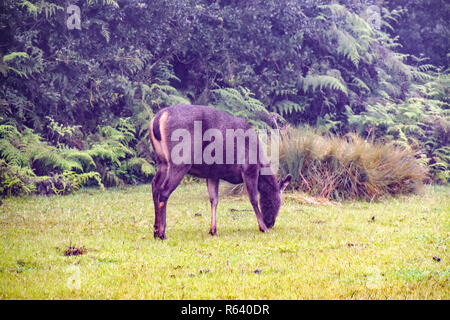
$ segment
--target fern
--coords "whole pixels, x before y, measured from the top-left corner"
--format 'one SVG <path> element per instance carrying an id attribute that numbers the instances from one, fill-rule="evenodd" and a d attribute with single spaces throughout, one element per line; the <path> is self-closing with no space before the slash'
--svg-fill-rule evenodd
<path id="1" fill-rule="evenodd" d="M 394 140 L 396 144 L 407 149 L 416 149 L 422 162 L 429 165 L 432 179 L 441 183 L 448 183 L 450 162 L 448 154 L 449 148 L 443 144 L 447 139 L 450 126 L 450 116 L 448 111 L 449 105 L 440 100 L 435 100 L 430 97 L 438 97 L 447 95 L 445 87 L 441 87 L 441 77 L 445 83 L 448 75 L 443 74 L 434 80 L 421 85 L 417 84 L 412 85 L 410 96 L 402 103 L 396 103 L 389 101 L 366 106 L 366 110 L 357 116 L 347 107 L 347 115 L 349 123 L 358 129 L 361 133 L 364 132 L 378 136 L 383 136 Z"/>
<path id="2" fill-rule="evenodd" d="M 22 58 L 29 59 L 29 55 L 25 52 L 11 52 L 10 54 L 4 55 L 2 59 L 3 63 L 0 64 L 0 69 L 3 75 L 3 76 L 7 77 L 8 71 L 11 71 L 18 75 L 19 77 L 23 78 L 27 78 L 28 76 L 27 72 L 23 70 L 20 70 L 15 67 L 14 67 L 9 64 L 18 58 Z"/>
<path id="3" fill-rule="evenodd" d="M 359 45 L 357 40 L 347 32 L 345 30 L 341 30 L 337 28 L 334 28 L 334 32 L 336 36 L 338 45 L 337 48 L 338 53 L 349 59 L 357 68 L 361 58 L 358 49 Z"/>
<path id="4" fill-rule="evenodd" d="M 39 145 L 34 147 L 30 147 L 28 151 L 29 159 L 32 167 L 37 167 L 40 171 L 47 172 L 60 172 L 70 170 L 76 170 L 83 171 L 83 166 L 79 162 L 73 159 L 67 159 L 59 152 L 57 148 L 43 145 Z"/>
<path id="5" fill-rule="evenodd" d="M 101 180 L 100 176 L 98 172 L 90 172 L 79 174 L 76 173 L 72 171 L 65 171 L 60 175 L 63 180 L 66 181 L 70 182 L 72 190 L 77 190 L 81 187 L 90 183 L 90 181 L 94 180 L 97 184 L 99 186 L 100 190 L 104 190 L 104 186 Z"/>
<path id="6" fill-rule="evenodd" d="M 171 86 L 167 84 L 163 84 L 153 83 L 148 90 L 150 93 L 151 98 L 150 103 L 158 107 L 155 109 L 160 109 L 161 107 L 173 105 L 178 104 L 190 104 L 189 99 L 183 96 L 178 90 Z"/>
<path id="7" fill-rule="evenodd" d="M 304 107 L 296 103 L 289 100 L 283 100 L 278 102 L 274 105 L 274 109 L 281 115 L 289 115 L 293 113 L 294 112 L 300 112 L 304 111 Z"/>
<path id="8" fill-rule="evenodd" d="M 127 147 L 119 143 L 109 142 L 102 142 L 104 143 L 99 143 L 92 146 L 92 148 L 87 151 L 90 156 L 94 159 L 98 159 L 103 161 L 109 164 L 113 164 L 120 165 L 120 158 L 124 158 L 128 155 L 133 155 L 133 151 Z"/>
<path id="9" fill-rule="evenodd" d="M 376 39 L 373 38 L 374 32 L 371 27 L 366 21 L 356 14 L 351 12 L 343 6 L 338 4 L 332 4 L 328 5 L 317 6 L 324 11 L 330 10 L 332 22 L 331 27 L 326 33 L 330 39 L 334 40 L 338 43 L 335 49 L 338 54 L 343 56 L 351 61 L 357 69 L 362 58 L 367 62 L 371 63 L 374 57 L 370 50 L 370 43 Z"/>
<path id="10" fill-rule="evenodd" d="M 422 64 L 417 67 L 418 71 L 423 72 L 432 71 L 436 71 L 437 69 L 437 67 L 431 64 Z"/>
<path id="11" fill-rule="evenodd" d="M 25 52 L 11 52 L 11 53 L 4 56 L 3 57 L 3 62 L 5 62 L 5 63 L 14 59 L 18 57 L 29 58 L 28 54 Z"/>
<path id="12" fill-rule="evenodd" d="M 61 137 L 62 138 L 69 138 L 73 136 L 75 132 L 79 130 L 82 127 L 79 125 L 72 126 L 68 125 L 63 125 L 53 119 L 52 117 L 46 116 L 45 118 L 50 122 L 47 126 L 54 138 L 56 135 L 56 143 L 59 147 Z"/>
<path id="13" fill-rule="evenodd" d="M 339 17 L 343 17 L 347 15 L 348 13 L 348 11 L 346 7 L 342 5 L 335 3 L 331 3 L 333 4 L 323 5 L 318 5 L 317 7 L 320 9 L 329 9 L 334 16 Z"/>
<path id="14" fill-rule="evenodd" d="M 154 66 L 152 70 L 155 76 L 155 82 L 161 84 L 170 84 L 171 81 L 180 82 L 182 81 L 176 76 L 172 66 L 169 62 L 165 61 L 161 61 L 155 65 Z"/>
<path id="15" fill-rule="evenodd" d="M 248 88 L 240 87 L 237 89 L 232 88 L 216 89 L 212 90 L 212 103 L 214 107 L 218 109 L 239 117 L 245 118 L 253 126 L 262 128 L 267 127 L 267 122 L 264 120 L 271 117 L 263 103 L 253 97 L 253 93 Z"/>
<path id="16" fill-rule="evenodd" d="M 0 196 L 14 196 L 27 195 L 34 192 L 36 188 L 33 182 L 34 174 L 29 168 L 22 168 L 21 166 L 13 165 L 8 163 L 4 160 L 0 158 Z"/>
<path id="17" fill-rule="evenodd" d="M 113 7 L 119 8 L 119 5 L 117 1 L 115 0 L 102 0 L 102 4 L 105 6 L 106 5 L 115 6 Z M 100 1 L 98 0 L 86 0 L 86 2 L 88 6 L 93 6 L 91 5 L 96 4 Z"/>
<path id="18" fill-rule="evenodd" d="M 120 118 L 115 127 L 107 126 L 99 127 L 97 137 L 98 141 L 92 143 L 90 149 L 86 151 L 94 160 L 96 163 L 101 161 L 104 165 L 121 167 L 121 162 L 127 158 L 135 155 L 135 151 L 130 147 L 130 143 L 135 141 L 135 128 L 130 123 L 128 118 Z M 103 180 L 106 177 L 104 172 L 102 176 Z"/>
<path id="19" fill-rule="evenodd" d="M 103 37 L 105 39 L 106 43 L 109 43 L 110 41 L 110 32 L 108 27 L 108 23 L 102 20 L 94 18 L 95 19 L 90 19 L 90 23 L 94 23 L 100 26 L 100 33 Z"/>
<path id="20" fill-rule="evenodd" d="M 368 87 L 366 83 L 359 78 L 358 77 L 354 77 L 351 83 L 351 85 L 352 85 L 356 86 L 359 90 L 363 91 L 363 90 L 367 92 L 365 93 L 370 93 L 371 91 L 369 87 Z"/>
<path id="21" fill-rule="evenodd" d="M 26 154 L 26 149 L 28 144 L 24 141 L 23 136 L 17 129 L 15 126 L 9 125 L 0 125 L 0 155 L 2 159 L 6 160 L 7 163 L 20 167 L 24 167 L 28 166 L 28 158 Z"/>
<path id="22" fill-rule="evenodd" d="M 6 139 L 0 139 L 0 155 L 1 159 L 3 159 L 9 164 L 17 166 L 22 167 L 27 165 L 27 159 L 22 151 L 11 143 L 11 142 Z"/>
<path id="23" fill-rule="evenodd" d="M 334 90 L 341 91 L 347 95 L 348 91 L 345 85 L 338 79 L 332 76 L 326 75 L 309 75 L 303 79 L 303 91 L 306 92 L 310 89 L 314 92 L 318 89 L 321 90 L 327 88 Z"/>
<path id="24" fill-rule="evenodd" d="M 155 169 L 145 158 L 134 157 L 122 163 L 122 164 L 117 171 L 120 177 L 128 183 L 134 183 L 139 180 L 144 181 L 148 181 L 150 177 L 152 177 L 155 173 Z"/>
<path id="25" fill-rule="evenodd" d="M 102 35 L 105 39 L 108 44 L 110 41 L 110 33 L 107 25 L 106 24 L 102 24 L 101 27 L 101 33 Z"/>
<path id="26" fill-rule="evenodd" d="M 75 149 L 67 148 L 62 148 L 60 151 L 61 155 L 66 159 L 72 161 L 74 161 L 80 164 L 79 169 L 81 166 L 81 171 L 83 172 L 87 172 L 92 170 L 96 168 L 96 166 L 95 162 L 93 158 L 87 151 L 83 151 Z"/>
<path id="27" fill-rule="evenodd" d="M 28 13 L 32 15 L 35 19 L 43 12 L 44 12 L 46 19 L 48 19 L 56 14 L 56 11 L 59 10 L 63 11 L 65 9 L 64 8 L 53 3 L 42 1 L 34 3 L 30 1 L 26 0 L 21 0 L 20 6 L 25 7 Z"/>

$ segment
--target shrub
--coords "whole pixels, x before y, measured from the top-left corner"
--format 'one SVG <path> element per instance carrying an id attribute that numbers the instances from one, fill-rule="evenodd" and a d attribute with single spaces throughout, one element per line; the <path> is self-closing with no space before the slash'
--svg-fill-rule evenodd
<path id="1" fill-rule="evenodd" d="M 72 171 L 65 171 L 61 174 L 53 174 L 50 176 L 43 176 L 34 178 L 34 183 L 37 189 L 37 193 L 43 195 L 53 194 L 60 195 L 65 195 L 77 190 L 81 187 L 90 183 L 93 179 L 102 191 L 104 186 L 101 180 L 99 172 L 76 173 Z"/>
<path id="2" fill-rule="evenodd" d="M 0 159 L 0 197 L 11 196 L 17 196 L 30 194 L 36 190 L 36 187 L 33 182 L 32 178 L 34 175 L 30 169 L 21 167 L 16 165 L 10 165 L 4 160 Z"/>
<path id="3" fill-rule="evenodd" d="M 402 102 L 394 102 L 378 103 L 366 106 L 366 110 L 358 114 L 347 108 L 348 118 L 348 123 L 362 135 L 378 138 L 382 137 L 392 139 L 397 144 L 407 148 L 412 148 L 420 153 L 420 157 L 430 170 L 429 176 L 433 182 L 441 184 L 450 184 L 450 103 L 449 98 L 450 73 L 434 72 L 435 78 L 422 84 L 416 84 L 411 86 L 408 97 Z"/>
<path id="4" fill-rule="evenodd" d="M 135 153 L 127 145 L 134 137 L 131 132 L 123 132 L 107 126 L 99 129 L 105 131 L 113 131 L 117 136 L 111 134 L 99 144 L 95 144 L 88 150 L 81 150 L 70 148 L 59 141 L 57 147 L 51 145 L 27 127 L 21 132 L 13 125 L 0 125 L 0 196 L 17 196 L 35 193 L 46 195 L 51 194 L 56 194 L 60 195 L 72 192 L 83 186 L 97 185 L 100 189 L 104 188 L 101 171 L 103 159 L 110 165 L 121 166 L 126 156 Z M 151 175 L 153 167 L 144 159 L 135 157 L 129 170 L 141 174 L 140 178 L 144 179 Z"/>
<path id="5" fill-rule="evenodd" d="M 288 128 L 282 138 L 280 152 L 280 175 L 284 176 L 289 173 L 293 176 L 291 188 L 302 190 L 313 195 L 337 200 L 350 199 L 363 199 L 371 201 L 387 195 L 392 195 L 418 192 L 427 176 L 427 170 L 416 158 L 414 152 L 408 149 L 396 146 L 392 143 L 369 142 L 354 134 L 348 134 L 343 137 L 330 135 L 326 136 L 318 134 L 315 130 L 307 128 Z"/>

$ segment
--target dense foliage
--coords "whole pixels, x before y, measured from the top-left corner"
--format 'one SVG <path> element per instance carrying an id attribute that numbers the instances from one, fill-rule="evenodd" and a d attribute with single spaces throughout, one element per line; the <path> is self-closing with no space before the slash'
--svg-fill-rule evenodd
<path id="1" fill-rule="evenodd" d="M 450 44 L 450 30 L 447 23 L 450 19 L 450 2 L 443 0 L 388 0 L 386 6 L 390 9 L 401 8 L 407 11 L 398 20 L 393 23 L 390 33 L 399 36 L 399 42 L 402 46 L 399 50 L 404 53 L 408 54 L 412 54 L 423 59 L 427 59 L 431 64 L 448 68 L 450 60 L 449 48 Z"/>
<path id="2" fill-rule="evenodd" d="M 97 184 L 106 186 L 149 181 L 153 173 L 151 148 L 148 143 L 147 124 L 152 115 L 163 107 L 178 103 L 208 104 L 246 118 L 256 126 L 274 126 L 284 123 L 313 125 L 320 131 L 341 134 L 357 130 L 361 136 L 383 141 L 394 140 L 396 144 L 412 150 L 424 165 L 430 166 L 430 179 L 442 183 L 449 182 L 449 78 L 444 58 L 448 45 L 434 41 L 426 50 L 408 51 L 416 40 L 406 32 L 429 22 L 409 14 L 419 11 L 420 0 L 409 11 L 388 2 L 384 8 L 378 1 L 308 1 L 286 0 L 279 1 L 189 0 L 85 0 L 73 1 L 80 9 L 81 30 L 67 28 L 67 22 L 71 15 L 66 9 L 69 2 L 60 0 L 3 0 L 0 5 L 0 106 L 1 189 L 3 194 L 20 192 L 10 191 L 15 177 L 25 186 L 34 185 L 35 177 L 52 177 L 53 181 L 72 181 L 71 185 Z M 444 16 L 430 2 L 423 0 L 427 15 L 436 14 L 441 22 Z M 419 38 L 426 40 L 430 35 L 424 28 Z M 422 51 L 433 56 L 432 62 L 420 55 Z M 444 35 L 449 33 L 447 26 L 439 21 Z M 45 151 L 33 151 L 38 147 Z"/>

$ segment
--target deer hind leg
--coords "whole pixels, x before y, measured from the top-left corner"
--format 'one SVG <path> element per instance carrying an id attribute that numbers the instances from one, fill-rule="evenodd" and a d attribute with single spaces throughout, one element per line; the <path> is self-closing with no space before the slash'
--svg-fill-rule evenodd
<path id="1" fill-rule="evenodd" d="M 262 214 L 259 207 L 258 200 L 258 191 L 257 187 L 258 183 L 257 178 L 257 174 L 255 174 L 243 173 L 242 176 L 251 204 L 255 212 L 260 231 L 263 232 L 267 232 L 268 230 L 263 220 Z"/>
<path id="2" fill-rule="evenodd" d="M 154 237 L 157 237 L 159 230 L 160 224 L 160 211 L 159 202 L 160 204 L 159 198 L 161 190 L 161 188 L 167 174 L 168 168 L 167 164 L 161 163 L 163 164 L 158 164 L 157 171 L 152 181 L 152 193 L 154 205 L 155 214 L 154 229 Z"/>
<path id="3" fill-rule="evenodd" d="M 166 175 L 159 189 L 158 205 L 155 202 L 155 209 L 157 205 L 158 211 L 158 217 L 157 222 L 155 218 L 155 225 L 158 224 L 155 228 L 155 232 L 154 236 L 162 239 L 166 238 L 165 234 L 166 224 L 166 212 L 167 202 L 171 194 L 176 188 L 179 184 L 184 176 L 189 170 L 191 166 L 189 165 L 169 165 L 167 170 Z"/>
<path id="4" fill-rule="evenodd" d="M 211 224 L 209 234 L 214 235 L 216 235 L 217 230 L 216 229 L 216 210 L 218 203 L 218 197 L 219 179 L 209 179 L 209 178 L 205 181 L 207 181 L 207 187 L 209 195 L 211 206 Z"/>

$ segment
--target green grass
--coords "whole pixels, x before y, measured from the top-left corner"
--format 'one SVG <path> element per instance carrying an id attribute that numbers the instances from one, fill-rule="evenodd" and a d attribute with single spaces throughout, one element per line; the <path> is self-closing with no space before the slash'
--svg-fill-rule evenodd
<path id="1" fill-rule="evenodd" d="M 167 241 L 153 240 L 153 205 L 150 185 L 103 191 L 82 190 L 75 194 L 66 196 L 11 198 L 4 200 L 0 208 L 0 299 L 307 299 L 449 299 L 449 264 L 450 200 L 448 187 L 427 187 L 422 195 L 386 199 L 378 203 L 356 202 L 327 205 L 306 205 L 298 202 L 299 197 L 288 193 L 274 229 L 266 234 L 259 232 L 253 211 L 233 211 L 229 209 L 252 209 L 246 197 L 227 197 L 222 194 L 218 209 L 218 236 L 212 237 L 208 234 L 210 220 L 209 203 L 205 184 L 192 184 L 179 186 L 168 203 Z M 87 248 L 87 254 L 66 257 L 63 252 L 70 246 Z"/>

